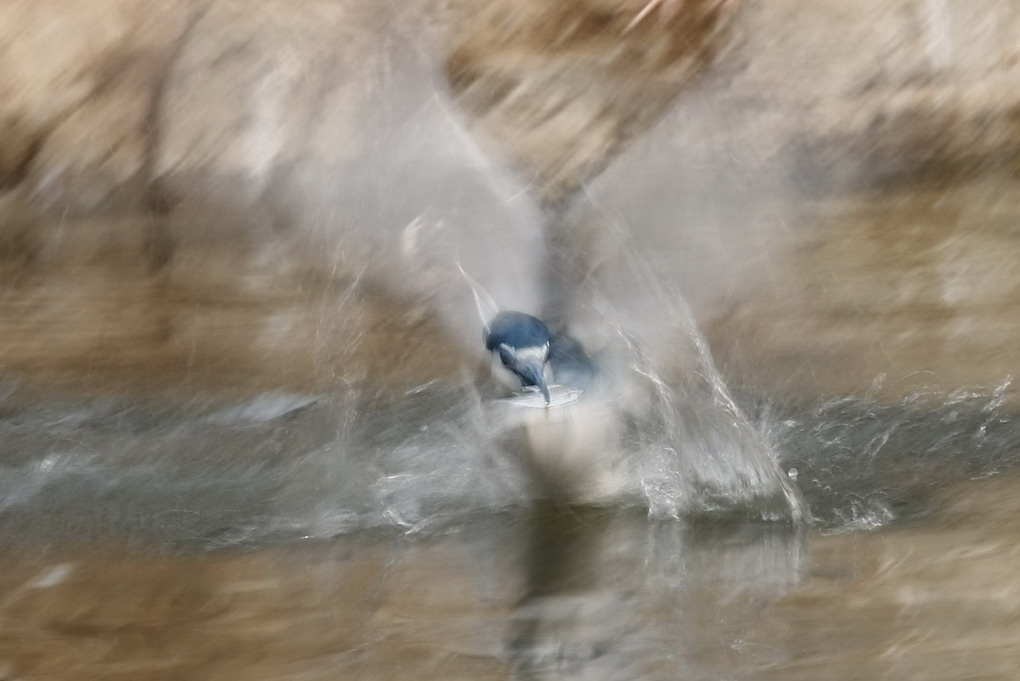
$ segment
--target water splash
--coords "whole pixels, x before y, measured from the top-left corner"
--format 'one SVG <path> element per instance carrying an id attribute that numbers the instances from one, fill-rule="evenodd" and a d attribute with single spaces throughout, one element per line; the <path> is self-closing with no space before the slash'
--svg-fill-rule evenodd
<path id="1" fill-rule="evenodd" d="M 747 396 L 741 399 L 788 471 L 795 470 L 797 483 L 809 504 L 813 520 L 828 531 L 871 529 L 896 521 L 919 517 L 932 511 L 931 502 L 942 486 L 956 480 L 983 479 L 1015 468 L 1020 461 L 1020 424 L 1010 403 L 1017 398 L 1010 378 L 994 387 L 960 390 L 947 394 L 921 389 L 896 403 L 880 402 L 866 396 L 831 399 L 815 405 L 784 404 Z"/>

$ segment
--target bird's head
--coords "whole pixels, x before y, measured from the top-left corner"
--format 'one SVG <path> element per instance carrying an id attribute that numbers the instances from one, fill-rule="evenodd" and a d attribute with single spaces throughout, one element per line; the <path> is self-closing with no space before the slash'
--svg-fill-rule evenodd
<path id="1" fill-rule="evenodd" d="M 549 345 L 515 348 L 502 343 L 499 348 L 500 359 L 503 365 L 518 377 L 523 387 L 535 387 L 541 392 L 547 404 L 550 402 L 550 393 L 545 377 L 545 367 L 549 352 Z"/>
<path id="2" fill-rule="evenodd" d="M 551 337 L 545 324 L 533 316 L 518 312 L 507 311 L 499 314 L 486 326 L 485 340 L 487 349 L 500 357 L 502 365 L 516 376 L 523 387 L 535 387 L 541 392 L 547 403 L 551 402 L 549 390 L 545 377 L 545 367 L 549 357 Z"/>

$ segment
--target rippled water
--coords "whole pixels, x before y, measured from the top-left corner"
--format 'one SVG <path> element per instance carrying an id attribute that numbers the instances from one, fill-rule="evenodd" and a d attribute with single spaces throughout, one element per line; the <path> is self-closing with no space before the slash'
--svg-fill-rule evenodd
<path id="1" fill-rule="evenodd" d="M 228 407 L 164 406 L 105 400 L 78 407 L 11 408 L 1 422 L 4 469 L 0 533 L 7 542 L 32 541 L 52 534 L 64 541 L 89 541 L 109 533 L 139 541 L 199 548 L 258 545 L 297 538 L 324 538 L 370 528 L 390 528 L 409 533 L 442 531 L 471 517 L 523 508 L 544 494 L 544 483 L 555 484 L 531 457 L 527 434 L 555 442 L 572 434 L 574 423 L 543 415 L 541 424 L 521 422 L 505 408 L 482 403 L 473 391 L 432 386 L 394 405 L 354 404 L 340 397 L 269 394 Z M 613 495 L 600 500 L 603 506 L 652 508 L 654 515 L 672 515 L 676 509 L 707 510 L 725 503 L 708 482 L 698 487 L 677 479 L 679 454 L 646 436 L 621 453 L 627 461 L 613 460 L 608 475 L 616 477 Z M 766 498 L 762 507 L 749 506 L 749 516 L 782 511 Z M 596 452 L 578 464 L 589 468 L 603 463 Z M 561 475 L 584 475 L 573 463 Z"/>
<path id="2" fill-rule="evenodd" d="M 431 385 L 395 404 L 354 403 L 341 397 L 270 393 L 231 405 L 160 405 L 105 399 L 83 405 L 9 406 L 0 421 L 3 449 L 1 536 L 5 542 L 31 541 L 51 534 L 72 542 L 113 534 L 139 541 L 185 547 L 255 546 L 302 538 L 322 539 L 368 529 L 389 528 L 406 533 L 447 531 L 472 518 L 506 512 L 519 513 L 544 495 L 543 470 L 523 443 L 529 430 L 560 427 L 553 414 L 536 425 L 480 399 L 474 391 Z M 1009 386 L 986 392 L 959 392 L 933 405 L 934 396 L 915 396 L 895 406 L 852 397 L 804 407 L 745 397 L 749 423 L 805 499 L 813 523 L 827 531 L 869 529 L 929 513 L 928 499 L 948 482 L 986 478 L 1010 470 L 1019 458 L 1020 424 L 1003 403 Z M 612 461 L 619 483 L 614 495 L 598 500 L 597 506 L 641 509 L 655 517 L 726 509 L 750 520 L 788 518 L 770 504 L 741 506 L 737 496 L 727 506 L 708 483 L 684 486 L 674 480 L 680 471 L 661 469 L 680 458 L 663 458 L 647 437 L 622 453 L 627 465 Z M 688 435 L 693 456 L 706 444 Z M 602 462 L 589 452 L 588 469 Z"/>
<path id="3" fill-rule="evenodd" d="M 947 657 L 940 667 L 929 659 L 951 640 L 991 628 L 1020 591 L 1006 564 L 1016 550 L 1006 526 L 988 522 L 990 506 L 1008 517 L 1020 422 L 1004 405 L 1010 389 L 915 396 L 896 406 L 849 398 L 806 407 L 741 396 L 748 421 L 804 495 L 815 529 L 785 520 L 762 520 L 763 507 L 735 507 L 729 514 L 682 518 L 649 517 L 649 496 L 622 494 L 599 506 L 565 507 L 542 502 L 534 471 L 503 448 L 477 392 L 431 385 L 395 404 L 355 403 L 336 397 L 270 393 L 235 404 L 162 405 L 103 399 L 86 404 L 7 405 L 0 421 L 3 436 L 0 535 L 5 546 L 0 662 L 11 678 L 138 678 L 389 678 L 407 667 L 428 678 L 720 679 L 869 678 L 896 669 L 949 679 L 963 670 Z M 1013 638 L 998 629 L 983 664 L 989 678 L 1004 678 Z M 980 624 L 973 632 L 952 605 L 954 597 Z"/>

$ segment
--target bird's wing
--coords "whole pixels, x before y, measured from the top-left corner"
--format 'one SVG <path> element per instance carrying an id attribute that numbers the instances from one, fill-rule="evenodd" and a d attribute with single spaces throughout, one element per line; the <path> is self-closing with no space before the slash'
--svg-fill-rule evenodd
<path id="1" fill-rule="evenodd" d="M 498 312 L 499 308 L 492 297 L 486 290 L 465 271 L 458 257 L 456 261 L 457 267 L 472 293 L 475 303 L 478 315 L 483 328 L 483 337 L 488 335 L 489 331 L 488 320 L 492 319 Z M 483 304 L 490 309 L 487 315 L 483 309 Z"/>

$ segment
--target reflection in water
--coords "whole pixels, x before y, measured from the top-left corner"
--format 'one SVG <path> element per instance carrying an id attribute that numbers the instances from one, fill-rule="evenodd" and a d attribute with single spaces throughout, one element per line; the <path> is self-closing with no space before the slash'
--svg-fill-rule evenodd
<path id="1" fill-rule="evenodd" d="M 892 668 L 883 651 L 896 649 L 896 669 L 926 671 L 926 678 L 960 678 L 938 671 L 930 657 L 957 637 L 991 646 L 984 665 L 994 672 L 1012 658 L 1011 636 L 985 628 L 963 631 L 966 620 L 1003 624 L 1014 601 L 1012 515 L 1016 505 L 1010 475 L 956 488 L 946 512 L 946 493 L 954 480 L 1010 472 L 1016 462 L 1017 420 L 1005 407 L 1008 390 L 956 395 L 937 406 L 914 399 L 895 406 L 848 399 L 809 409 L 741 398 L 803 490 L 812 514 L 827 531 L 879 526 L 899 516 L 915 522 L 867 533 L 813 534 L 803 526 L 757 520 L 747 511 L 726 519 L 654 520 L 640 506 L 560 507 L 533 501 L 526 466 L 480 444 L 489 417 L 469 394 L 435 387 L 418 401 L 357 406 L 358 420 L 337 420 L 351 408 L 338 398 L 277 394 L 233 405 L 175 407 L 101 401 L 85 406 L 21 406 L 8 402 L 1 422 L 4 462 L 0 534 L 7 548 L 0 583 L 0 662 L 13 678 L 115 678 L 126 671 L 145 678 L 388 678 L 411 667 L 435 679 L 793 679 L 850 678 L 859 663 L 877 676 Z M 953 594 L 967 599 L 970 620 L 946 615 L 958 607 Z"/>
<path id="2" fill-rule="evenodd" d="M 4 560 L 0 614 L 11 624 L 0 631 L 0 659 L 17 678 L 88 673 L 89 678 L 112 678 L 126 669 L 143 678 L 348 678 L 385 679 L 412 668 L 435 679 L 538 678 L 621 679 L 717 678 L 721 670 L 759 666 L 775 659 L 776 652 L 746 640 L 761 611 L 795 583 L 802 560 L 795 531 L 758 524 L 697 530 L 675 523 L 649 524 L 643 515 L 542 509 L 528 517 L 498 516 L 465 523 L 456 533 L 416 540 L 363 534 L 334 541 L 284 545 L 257 552 L 177 553 L 158 557 L 99 542 L 83 553 L 58 547 Z"/>
<path id="3" fill-rule="evenodd" d="M 57 543 L 4 554 L 0 574 L 0 667 L 9 678 L 284 679 L 404 679 L 409 670 L 426 679 L 744 679 L 750 681 L 876 678 L 891 674 L 942 681 L 969 678 L 1011 679 L 1015 671 L 1016 611 L 1018 599 L 1015 476 L 971 483 L 954 489 L 941 522 L 812 538 L 792 528 L 759 522 L 709 523 L 650 522 L 639 513 L 537 509 L 530 515 L 505 514 L 471 519 L 452 532 L 413 539 L 364 532 L 330 541 L 293 542 L 252 551 L 156 552 L 98 540 L 83 550 Z M 960 654 L 962 650 L 981 650 L 979 657 Z"/>
<path id="4" fill-rule="evenodd" d="M 848 399 L 809 409 L 741 399 L 805 492 L 812 514 L 825 530 L 875 527 L 899 516 L 915 519 L 912 526 L 817 537 L 802 526 L 762 521 L 746 510 L 726 519 L 653 520 L 641 506 L 559 507 L 535 501 L 526 465 L 485 444 L 491 416 L 472 392 L 435 387 L 397 404 L 347 404 L 340 398 L 274 394 L 234 405 L 148 406 L 107 400 L 84 406 L 20 406 L 8 400 L 1 423 L 4 462 L 0 532 L 6 548 L 0 598 L 0 661 L 14 678 L 114 678 L 125 671 L 148 678 L 389 678 L 403 668 L 421 669 L 427 678 L 618 679 L 772 679 L 860 678 L 828 669 L 833 663 L 869 660 L 895 645 L 901 668 L 930 670 L 929 651 L 964 633 L 962 620 L 937 615 L 954 608 L 950 593 L 967 594 L 973 618 L 990 618 L 1013 601 L 1011 514 L 1015 504 L 1009 481 L 996 479 L 957 489 L 945 520 L 945 491 L 952 480 L 1008 472 L 1016 465 L 1017 420 L 1005 407 L 1008 390 L 954 396 L 939 406 L 913 399 L 895 407 Z M 997 670 L 1010 647 L 1008 635 L 996 636 L 987 666 Z"/>
<path id="5" fill-rule="evenodd" d="M 533 510 L 524 595 L 514 615 L 510 652 L 516 679 L 604 679 L 713 678 L 726 671 L 766 664 L 775 653 L 745 642 L 749 627 L 762 609 L 796 583 L 803 558 L 799 532 L 787 526 L 739 523 L 731 525 L 688 525 L 677 523 L 647 523 L 636 516 L 542 508 Z"/>

